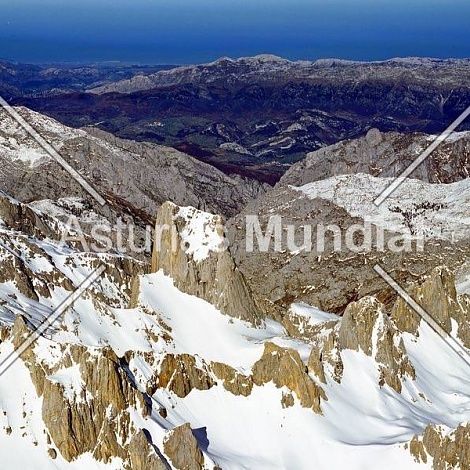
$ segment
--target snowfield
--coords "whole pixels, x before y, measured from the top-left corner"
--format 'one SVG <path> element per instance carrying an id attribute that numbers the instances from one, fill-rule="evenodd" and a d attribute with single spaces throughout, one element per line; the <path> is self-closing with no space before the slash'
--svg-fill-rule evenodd
<path id="1" fill-rule="evenodd" d="M 379 370 L 376 360 L 361 351 L 343 350 L 344 373 L 340 384 L 326 373 L 326 384 L 320 384 L 315 375 L 310 376 L 325 392 L 327 399 L 321 401 L 322 415 L 303 407 L 295 395 L 293 406 L 283 407 L 281 401 L 286 388 L 277 388 L 273 382 L 254 387 L 250 396 L 236 396 L 219 384 L 207 390 L 193 389 L 184 399 L 161 386 L 152 396 L 152 414 L 144 418 L 136 408 L 130 407 L 133 425 L 138 429 L 146 429 L 160 449 L 169 431 L 180 424 L 190 423 L 208 465 L 218 464 L 223 469 L 297 470 L 324 469 L 375 470 L 379 464 L 384 470 L 430 468 L 432 462 L 418 464 L 404 445 L 416 434 L 421 434 L 429 423 L 453 427 L 470 420 L 470 378 L 468 369 L 427 326 L 421 324 L 418 337 L 402 334 L 410 360 L 416 370 L 416 379 L 404 378 L 402 394 L 385 385 L 379 386 Z M 281 325 L 269 319 L 258 329 L 245 322 L 226 316 L 208 302 L 179 291 L 170 278 L 161 272 L 139 275 L 139 291 L 135 306 L 129 309 L 121 285 L 107 274 L 67 312 L 59 325 L 54 325 L 33 347 L 38 362 L 52 366 L 59 363 L 68 345 L 84 345 L 93 353 L 109 345 L 119 357 L 133 351 L 129 368 L 139 389 L 144 392 L 155 368 L 147 360 L 149 352 L 157 359 L 169 354 L 191 354 L 200 363 L 222 362 L 245 374 L 250 374 L 254 363 L 261 358 L 266 341 L 298 351 L 303 361 L 307 361 L 311 348 L 309 343 L 289 338 Z M 48 456 L 44 422 L 41 416 L 41 404 L 27 368 L 20 358 L 0 379 L 0 460 L 4 469 L 120 469 L 123 463 L 116 459 L 105 465 L 86 454 L 69 463 L 59 455 L 53 461 Z M 34 275 L 67 278 L 75 287 L 93 271 L 97 261 L 113 267 L 116 257 L 75 252 L 48 239 L 40 240 L 14 232 L 0 224 L 0 237 L 13 250 L 20 253 L 24 264 Z M 33 300 L 22 294 L 15 281 L 0 282 L 0 320 L 2 325 L 12 325 L 19 314 L 34 326 L 50 314 L 69 293 L 64 287 L 50 284 L 50 295 Z M 299 189 L 313 197 L 320 193 L 346 205 L 345 194 L 359 195 L 362 184 L 376 185 L 375 180 L 361 177 L 335 179 L 340 188 L 333 191 L 331 182 Z M 183 210 L 185 217 L 196 215 L 194 224 L 185 236 L 195 257 L 202 256 L 221 240 L 206 231 L 208 221 L 198 218 L 199 211 Z M 79 402 L 84 384 L 74 363 L 53 373 L 48 379 L 61 385 L 67 400 Z M 339 317 L 304 304 L 293 304 L 291 310 L 313 326 L 342 321 Z M 399 224 L 386 208 L 375 214 L 364 201 L 352 198 L 355 202 L 347 207 L 391 227 Z M 445 191 L 437 187 L 435 193 L 449 203 L 460 198 L 463 188 L 457 184 Z M 8 339 L 0 344 L 0 361 L 13 351 L 12 343 Z M 1 263 L 17 262 L 12 253 L 0 247 Z M 157 412 L 162 406 L 168 411 L 164 418 Z M 200 249 L 201 239 L 208 242 Z"/>
<path id="2" fill-rule="evenodd" d="M 301 187 L 289 186 L 293 189 L 301 192 L 312 199 L 319 198 L 325 199 L 343 208 L 353 217 L 360 217 L 365 221 L 393 232 L 412 236 L 420 235 L 427 239 L 436 238 L 448 239 L 454 241 L 467 237 L 470 232 L 470 218 L 468 210 L 470 203 L 470 178 L 450 184 L 432 184 L 413 179 L 408 179 L 390 195 L 386 201 L 378 207 L 374 203 L 375 198 L 394 181 L 394 178 L 385 178 L 375 177 L 368 174 L 358 173 L 359 174 L 335 176 L 324 180 L 309 183 Z"/>

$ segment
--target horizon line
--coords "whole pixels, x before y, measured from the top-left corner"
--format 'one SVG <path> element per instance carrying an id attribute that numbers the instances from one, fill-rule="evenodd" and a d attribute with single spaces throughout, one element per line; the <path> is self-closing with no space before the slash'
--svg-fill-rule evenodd
<path id="1" fill-rule="evenodd" d="M 470 57 L 440 57 L 424 55 L 394 56 L 384 59 L 368 59 L 370 60 L 333 57 L 301 58 L 290 58 L 271 53 L 258 53 L 260 54 L 238 56 L 234 57 L 226 56 L 219 56 L 212 60 L 200 62 L 147 62 L 115 59 L 115 60 L 106 59 L 100 60 L 76 60 L 50 61 L 23 61 L 16 59 L 0 57 L 0 61 L 24 65 L 57 65 L 107 65 L 119 64 L 129 66 L 163 66 L 180 67 L 213 64 L 223 60 L 240 61 L 238 60 L 266 57 L 277 59 L 294 63 L 303 62 L 307 62 L 314 63 L 322 61 L 332 61 L 348 63 L 355 63 L 359 64 L 364 63 L 381 63 L 395 61 L 403 61 L 412 59 L 426 61 L 469 61 Z"/>

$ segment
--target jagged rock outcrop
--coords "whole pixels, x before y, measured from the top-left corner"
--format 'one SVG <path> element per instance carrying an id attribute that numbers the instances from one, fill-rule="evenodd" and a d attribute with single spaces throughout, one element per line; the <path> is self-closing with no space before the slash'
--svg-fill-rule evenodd
<path id="1" fill-rule="evenodd" d="M 8 226 L 17 231 L 30 235 L 34 235 L 42 237 L 46 237 L 57 238 L 57 233 L 48 226 L 35 211 L 26 205 L 19 203 L 4 193 L 0 190 L 0 219 Z"/>
<path id="2" fill-rule="evenodd" d="M 184 398 L 194 389 L 203 390 L 208 390 L 215 384 L 205 364 L 198 364 L 195 357 L 187 354 L 178 355 L 168 354 L 163 359 L 158 373 L 153 380 L 155 382 L 147 389 L 150 396 L 160 387 L 166 388 L 174 393 L 179 397 Z"/>
<path id="3" fill-rule="evenodd" d="M 301 359 L 299 353 L 292 349 L 286 349 L 278 346 L 268 341 L 265 345 L 263 356 L 253 366 L 253 383 L 260 386 L 271 381 L 279 388 L 286 387 L 295 394 L 303 407 L 310 408 L 316 413 L 321 413 L 321 399 L 327 400 L 327 398 L 323 390 L 309 377 L 307 368 Z"/>
<path id="4" fill-rule="evenodd" d="M 428 333 L 416 336 L 422 328 L 392 296 L 365 296 L 348 304 L 341 318 L 305 304 L 291 306 L 290 313 L 284 310 L 296 339 L 288 336 L 280 324 L 269 319 L 254 325 L 226 316 L 206 302 L 180 292 L 162 272 L 142 275 L 130 260 L 74 251 L 72 246 L 61 247 L 51 238 L 41 239 L 34 229 L 29 236 L 5 223 L 0 228 L 2 239 L 22 255 L 20 261 L 6 250 L 0 250 L 0 264 L 9 279 L 0 283 L 0 357 L 10 353 L 29 333 L 90 272 L 102 262 L 107 266 L 103 277 L 11 367 L 20 392 L 12 394 L 6 382 L 0 381 L 0 431 L 5 444 L 39 451 L 43 468 L 67 468 L 86 459 L 97 467 L 106 464 L 128 470 L 159 470 L 170 467 L 196 469 L 230 466 L 274 468 L 282 458 L 295 455 L 297 468 L 309 468 L 318 451 L 309 449 L 313 438 L 323 439 L 325 451 L 319 466 L 329 466 L 332 452 L 352 447 L 359 457 L 351 456 L 352 468 L 361 469 L 376 464 L 367 458 L 372 444 L 378 456 L 381 449 L 411 465 L 416 454 L 429 468 L 433 462 L 446 462 L 438 470 L 455 468 L 466 459 L 467 431 L 432 433 L 424 428 L 430 423 L 448 423 L 450 414 L 454 423 L 467 422 L 468 385 L 453 363 L 441 364 L 422 349 L 432 345 L 439 350 Z M 216 228 L 219 218 L 192 208 L 177 208 L 168 227 L 175 226 L 180 255 L 197 274 L 199 264 L 217 261 L 219 243 L 225 241 Z M 455 289 L 453 275 L 441 268 L 415 287 L 413 293 L 424 306 L 439 308 L 441 325 L 452 326 L 462 339 L 467 332 L 470 298 Z M 30 290 L 20 290 L 14 271 L 28 280 Z M 218 288 L 216 267 L 208 264 L 210 275 L 206 279 Z M 402 446 L 420 429 L 426 437 L 416 437 L 410 444 L 412 454 Z M 365 432 L 357 433 L 355 426 L 345 426 L 345 415 Z M 262 433 L 267 448 L 257 445 Z M 180 273 L 169 260 L 168 268 Z M 192 423 L 182 427 L 172 428 L 178 423 Z"/>
<path id="5" fill-rule="evenodd" d="M 225 389 L 235 395 L 249 396 L 251 394 L 253 387 L 253 377 L 244 375 L 242 374 L 232 367 L 223 363 L 216 362 L 211 364 L 211 370 L 219 380 L 221 380 Z"/>
<path id="6" fill-rule="evenodd" d="M 259 323 L 261 319 L 261 314 L 242 275 L 227 248 L 222 218 L 190 207 L 181 208 L 168 202 L 161 206 L 157 214 L 156 231 L 152 260 L 152 272 L 162 270 L 173 279 L 176 286 L 182 291 L 199 297 L 213 304 L 225 314 L 255 323 Z"/>
<path id="7" fill-rule="evenodd" d="M 379 365 L 380 375 L 380 386 L 385 383 L 398 392 L 401 392 L 401 378 L 405 376 L 415 378 L 415 371 L 406 354 L 406 350 L 403 341 L 399 336 L 400 332 L 391 321 L 385 312 L 383 306 L 374 298 L 367 297 L 348 306 L 340 323 L 338 334 L 338 341 L 341 348 L 346 349 L 361 350 L 368 355 L 373 356 Z"/>
<path id="8" fill-rule="evenodd" d="M 147 436 L 144 431 L 140 430 L 132 438 L 129 444 L 128 449 L 131 470 L 168 470 L 168 466 L 149 446 L 149 441 Z"/>
<path id="9" fill-rule="evenodd" d="M 26 298 L 37 301 L 41 298 L 51 298 L 55 289 L 60 287 L 69 292 L 73 291 L 77 285 L 66 275 L 72 270 L 77 269 L 79 265 L 85 265 L 93 270 L 104 265 L 103 282 L 117 283 L 120 287 L 119 292 L 108 293 L 95 291 L 95 295 L 99 300 L 107 302 L 114 307 L 127 306 L 132 303 L 132 295 L 135 290 L 138 277 L 148 269 L 145 263 L 131 257 L 119 256 L 115 254 L 91 253 L 79 242 L 67 241 L 73 251 L 65 255 L 61 262 L 57 263 L 47 249 L 48 240 L 54 243 L 62 242 L 65 227 L 44 207 L 39 208 L 35 205 L 23 204 L 7 196 L 0 195 L 0 243 L 0 252 L 2 256 L 0 274 L 0 282 L 12 282 Z M 10 308 L 7 304 L 6 309 Z"/>
<path id="10" fill-rule="evenodd" d="M 424 308 L 449 335 L 452 331 L 452 320 L 456 321 L 457 329 L 456 334 L 466 348 L 470 348 L 470 330 L 469 326 L 470 312 L 468 296 L 457 294 L 455 286 L 455 277 L 452 272 L 445 268 L 436 268 L 422 281 L 411 285 L 408 289 L 409 295 Z M 399 329 L 416 335 L 421 321 L 420 317 L 402 298 L 398 298 L 391 312 L 391 316 Z"/>
<path id="11" fill-rule="evenodd" d="M 165 452 L 169 457 L 174 467 L 179 470 L 202 470 L 204 467 L 204 457 L 192 432 L 190 425 L 187 423 L 173 429 L 167 437 L 164 443 L 164 448 Z"/>
<path id="12" fill-rule="evenodd" d="M 152 444 L 141 431 L 136 430 L 129 413 L 130 407 L 140 411 L 143 417 L 148 416 L 151 410 L 148 397 L 137 390 L 126 373 L 126 366 L 109 347 L 98 351 L 89 351 L 86 347 L 77 345 L 61 346 L 62 355 L 60 361 L 53 365 L 42 363 L 34 353 L 34 347 L 30 346 L 21 357 L 29 370 L 38 395 L 42 400 L 42 417 L 47 428 L 47 432 L 54 446 L 67 461 L 75 460 L 82 454 L 90 452 L 96 460 L 107 463 L 116 456 L 127 462 L 126 468 L 136 470 L 143 455 L 147 455 L 150 466 L 144 468 L 160 469 L 166 468 L 157 454 Z M 11 335 L 13 345 L 17 348 L 32 333 L 20 315 L 15 322 Z M 132 466 L 132 461 L 137 462 L 136 467 Z"/>
<path id="13" fill-rule="evenodd" d="M 312 336 L 315 343 L 310 355 L 308 363 L 309 370 L 317 376 L 321 382 L 326 383 L 326 376 L 330 375 L 336 382 L 341 382 L 344 366 L 341 354 L 343 350 L 361 351 L 365 354 L 374 358 L 379 372 L 379 386 L 386 384 L 400 394 L 402 387 L 402 378 L 415 379 L 416 373 L 407 353 L 403 339 L 403 333 L 411 333 L 417 336 L 421 317 L 399 296 L 392 305 L 387 307 L 374 297 L 365 297 L 348 305 L 341 319 L 337 322 L 326 322 L 318 328 L 316 336 Z M 466 295 L 458 296 L 455 289 L 455 278 L 447 268 L 436 268 L 426 279 L 409 287 L 408 294 L 432 315 L 446 331 L 451 334 L 453 320 L 459 340 L 468 348 L 468 327 L 470 316 L 468 299 Z"/>
<path id="14" fill-rule="evenodd" d="M 207 364 L 195 357 L 187 354 L 177 355 L 169 354 L 164 357 L 158 368 L 158 372 L 152 377 L 147 386 L 147 393 L 151 396 L 160 388 L 165 388 L 181 398 L 188 396 L 194 389 L 204 391 L 220 384 L 229 392 L 234 395 L 246 397 L 250 396 L 255 386 L 261 386 L 272 381 L 278 388 L 285 387 L 295 395 L 303 407 L 310 408 L 316 413 L 321 413 L 321 399 L 326 400 L 327 398 L 323 390 L 309 376 L 307 367 L 296 350 L 282 347 L 267 341 L 264 346 L 264 353 L 254 365 L 251 375 L 244 375 L 229 365 L 219 362 L 214 362 Z M 294 404 L 293 397 L 288 400 L 287 395 L 282 400 L 283 404 L 289 403 Z"/>
<path id="15" fill-rule="evenodd" d="M 429 425 L 422 436 L 416 436 L 409 442 L 409 449 L 417 462 L 427 463 L 429 462 L 434 470 L 446 470 L 451 469 L 470 470 L 470 424 L 463 424 L 452 430 L 447 430 L 440 426 Z"/>
<path id="16" fill-rule="evenodd" d="M 379 385 L 382 386 L 386 384 L 400 394 L 402 388 L 401 381 L 403 377 L 415 378 L 415 371 L 408 357 L 400 332 L 389 318 L 383 305 L 375 297 L 365 297 L 359 301 L 351 303 L 346 309 L 340 321 L 320 331 L 315 345 L 312 350 L 309 358 L 308 367 L 322 382 L 326 383 L 326 374 L 329 373 L 334 380 L 341 383 L 344 367 L 341 351 L 348 350 L 360 351 L 376 360 L 379 374 Z"/>

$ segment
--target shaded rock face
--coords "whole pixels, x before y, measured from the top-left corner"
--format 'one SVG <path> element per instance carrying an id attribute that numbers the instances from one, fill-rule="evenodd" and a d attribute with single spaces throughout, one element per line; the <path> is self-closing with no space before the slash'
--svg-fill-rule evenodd
<path id="1" fill-rule="evenodd" d="M 261 315 L 242 274 L 237 267 L 230 253 L 226 248 L 223 232 L 223 220 L 219 217 L 189 208 L 190 213 L 187 217 L 182 215 L 182 209 L 171 203 L 164 203 L 157 213 L 156 234 L 152 259 L 152 273 L 160 270 L 172 277 L 176 286 L 182 291 L 199 297 L 213 304 L 225 314 L 255 323 L 260 323 Z M 200 239 L 202 244 L 198 252 L 192 251 L 191 240 L 194 238 Z M 210 246 L 215 238 L 215 246 Z M 166 229 L 161 231 L 162 226 Z"/>
<path id="2" fill-rule="evenodd" d="M 13 229 L 26 234 L 38 236 L 42 238 L 46 237 L 57 238 L 57 233 L 49 227 L 46 222 L 41 219 L 38 214 L 26 205 L 21 204 L 5 194 L 4 195 L 0 188 L 0 218 L 5 224 Z"/>
<path id="3" fill-rule="evenodd" d="M 202 470 L 204 467 L 204 458 L 202 453 L 198 446 L 197 441 L 192 432 L 190 425 L 187 423 L 173 429 L 165 440 L 164 445 L 165 454 L 168 455 L 174 467 L 179 470 Z"/>
<path id="4" fill-rule="evenodd" d="M 409 449 L 416 461 L 426 463 L 431 460 L 433 470 L 444 470 L 458 468 L 461 470 L 470 470 L 470 424 L 463 424 L 452 430 L 445 430 L 439 426 L 429 425 L 422 436 L 416 436 L 409 442 Z"/>
<path id="5" fill-rule="evenodd" d="M 139 431 L 134 435 L 129 444 L 128 450 L 129 454 L 130 468 L 132 470 L 167 470 L 169 466 L 156 455 L 153 448 L 149 446 L 149 442 L 147 436 L 143 431 Z"/>

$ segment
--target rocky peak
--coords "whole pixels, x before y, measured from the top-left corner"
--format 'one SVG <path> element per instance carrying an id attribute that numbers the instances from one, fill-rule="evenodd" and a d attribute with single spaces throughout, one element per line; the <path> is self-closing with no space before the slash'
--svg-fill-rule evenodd
<path id="1" fill-rule="evenodd" d="M 228 249 L 224 233 L 224 226 L 221 217 L 189 207 L 180 207 L 168 202 L 160 207 L 157 214 L 155 239 L 152 260 L 152 273 L 161 270 L 172 277 L 177 287 L 184 292 L 197 296 L 210 302 L 222 311 L 228 315 L 243 319 L 255 324 L 260 322 L 261 314 L 253 299 L 249 289 L 242 274 L 238 269 Z"/>
<path id="2" fill-rule="evenodd" d="M 365 297 L 348 305 L 341 320 L 328 331 L 319 333 L 317 342 L 310 355 L 309 362 L 309 368 L 325 383 L 328 370 L 333 379 L 340 382 L 343 374 L 343 365 L 342 352 L 346 350 L 360 351 L 376 361 L 379 373 L 379 383 L 382 387 L 385 383 L 400 394 L 402 388 L 401 379 L 407 376 L 411 378 L 415 378 L 415 371 L 409 360 L 400 332 L 388 316 L 385 310 L 385 306 L 374 297 Z"/>

